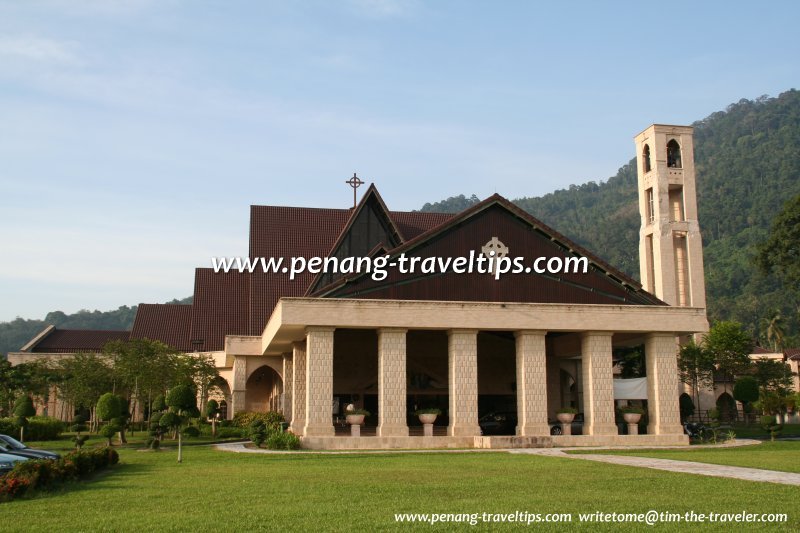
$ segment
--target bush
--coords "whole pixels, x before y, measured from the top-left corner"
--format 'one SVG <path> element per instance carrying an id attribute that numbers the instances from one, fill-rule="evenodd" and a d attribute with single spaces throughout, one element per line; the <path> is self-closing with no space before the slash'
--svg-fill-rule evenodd
<path id="1" fill-rule="evenodd" d="M 264 423 L 267 428 L 280 428 L 281 424 L 285 422 L 284 416 L 280 413 L 273 411 L 267 412 L 237 412 L 233 418 L 233 425 L 243 428 L 249 428 L 254 421 L 258 420 Z"/>
<path id="2" fill-rule="evenodd" d="M 199 437 L 200 435 L 200 430 L 197 428 L 193 426 L 189 426 L 185 428 L 184 428 L 182 432 L 183 436 L 193 438 Z"/>
<path id="3" fill-rule="evenodd" d="M 111 448 L 100 448 L 89 451 L 78 451 L 68 454 L 57 460 L 44 459 L 40 460 L 29 460 L 17 464 L 13 470 L 4 476 L 0 477 L 0 501 L 8 501 L 36 490 L 45 490 L 60 484 L 80 478 L 84 478 L 95 472 L 106 468 L 119 462 L 119 454 Z"/>
<path id="4" fill-rule="evenodd" d="M 65 430 L 65 424 L 56 418 L 41 416 L 27 418 L 28 424 L 25 429 L 25 436 L 26 440 L 42 441 L 47 440 L 57 440 L 62 432 Z M 0 433 L 14 436 L 19 434 L 19 426 L 13 418 L 4 418 L 0 420 Z"/>
<path id="5" fill-rule="evenodd" d="M 264 443 L 268 436 L 268 432 L 265 424 L 263 420 L 258 419 L 254 419 L 251 423 L 248 429 L 248 438 L 259 447 Z"/>
<path id="6" fill-rule="evenodd" d="M 297 436 L 290 432 L 276 431 L 271 431 L 266 439 L 266 447 L 273 450 L 294 450 L 300 448 L 300 440 Z"/>
<path id="7" fill-rule="evenodd" d="M 217 439 L 241 438 L 245 438 L 245 430 L 241 428 L 237 427 L 222 427 L 217 430 Z"/>

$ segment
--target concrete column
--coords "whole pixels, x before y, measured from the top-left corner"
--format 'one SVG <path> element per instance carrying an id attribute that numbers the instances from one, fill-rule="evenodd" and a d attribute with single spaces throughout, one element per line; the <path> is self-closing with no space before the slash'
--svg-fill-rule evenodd
<path id="1" fill-rule="evenodd" d="M 377 429 L 377 436 L 408 436 L 408 431 L 406 415 L 406 336 L 407 330 L 386 328 L 378 330 L 379 388 L 379 425 Z"/>
<path id="2" fill-rule="evenodd" d="M 293 363 L 292 382 L 292 389 L 293 395 L 290 430 L 297 435 L 303 435 L 306 419 L 306 342 L 294 342 L 292 358 Z"/>
<path id="3" fill-rule="evenodd" d="M 583 400 L 585 422 L 583 434 L 592 435 L 614 435 L 618 433 L 615 423 L 615 411 L 613 393 L 612 353 L 612 332 L 585 332 L 581 339 L 582 364 Z"/>
<path id="4" fill-rule="evenodd" d="M 292 354 L 288 353 L 282 355 L 283 367 L 283 399 L 282 412 L 287 422 L 291 423 L 292 417 L 293 380 L 293 361 Z"/>
<path id="5" fill-rule="evenodd" d="M 545 338 L 546 332 L 542 331 L 515 331 L 516 345 L 517 410 L 518 422 L 516 434 L 522 436 L 541 436 L 550 434 L 547 419 L 547 363 Z"/>
<path id="6" fill-rule="evenodd" d="M 334 436 L 335 432 L 332 421 L 334 328 L 313 326 L 306 328 L 306 421 L 304 429 L 304 436 Z"/>
<path id="7" fill-rule="evenodd" d="M 478 424 L 477 336 L 477 330 L 448 330 L 448 370 L 449 392 L 449 415 L 450 423 L 448 430 L 448 436 L 480 436 L 480 428 Z"/>
<path id="8" fill-rule="evenodd" d="M 246 410 L 245 404 L 246 398 L 247 360 L 247 356 L 234 356 L 233 373 L 233 388 L 231 396 L 232 402 L 232 414 Z"/>
<path id="9" fill-rule="evenodd" d="M 677 362 L 678 346 L 674 335 L 658 333 L 653 333 L 646 336 L 645 345 L 646 370 L 648 387 L 648 413 L 649 419 L 648 434 L 684 434 L 680 421 L 679 397 L 677 393 L 679 381 Z"/>
<path id="10" fill-rule="evenodd" d="M 565 406 L 561 389 L 561 371 L 559 358 L 551 355 L 547 357 L 546 365 L 547 369 L 547 395 L 548 419 L 555 419 L 557 410 L 562 407 Z"/>

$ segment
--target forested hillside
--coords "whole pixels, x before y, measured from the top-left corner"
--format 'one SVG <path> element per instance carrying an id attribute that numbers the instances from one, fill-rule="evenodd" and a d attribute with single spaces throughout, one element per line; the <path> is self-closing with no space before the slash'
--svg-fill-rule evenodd
<path id="1" fill-rule="evenodd" d="M 138 306 L 122 306 L 115 310 L 102 312 L 98 310 L 93 311 L 83 310 L 68 315 L 60 311 L 49 312 L 43 320 L 17 318 L 10 322 L 0 322 L 0 358 L 10 351 L 16 351 L 40 332 L 48 325 L 54 325 L 58 328 L 73 329 L 118 330 L 127 330 L 131 328 Z M 173 300 L 167 303 L 181 304 L 192 302 L 192 296 L 182 300 Z"/>
<path id="2" fill-rule="evenodd" d="M 780 312 L 786 333 L 794 336 L 789 342 L 798 343 L 798 305 L 776 279 L 761 275 L 753 261 L 756 245 L 765 239 L 773 218 L 788 199 L 800 193 L 800 91 L 790 90 L 775 98 L 762 97 L 754 101 L 743 100 L 694 124 L 699 216 L 705 251 L 706 283 L 710 318 L 738 320 L 747 326 L 755 337 L 761 336 L 767 322 Z M 606 182 L 591 182 L 535 198 L 519 198 L 515 203 L 547 224 L 596 252 L 610 262 L 638 279 L 638 241 L 639 219 L 636 191 L 636 160 L 631 160 Z M 422 211 L 457 211 L 477 200 L 460 196 L 423 206 Z"/>

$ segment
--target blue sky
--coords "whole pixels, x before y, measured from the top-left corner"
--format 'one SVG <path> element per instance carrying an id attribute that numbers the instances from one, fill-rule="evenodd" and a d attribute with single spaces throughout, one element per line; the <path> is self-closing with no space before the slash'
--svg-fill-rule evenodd
<path id="1" fill-rule="evenodd" d="M 796 25 L 800 15 L 797 2 L 504 2 L 361 0 L 291 2 L 143 0 L 0 1 L 0 319 L 41 318 L 50 310 L 111 309 L 120 305 L 163 301 L 192 294 L 194 266 L 210 266 L 210 256 L 246 255 L 249 204 L 349 207 L 353 197 L 344 182 L 354 171 L 377 186 L 391 209 L 408 210 L 455 194 L 538 196 L 575 183 L 606 179 L 634 155 L 632 137 L 652 122 L 688 124 L 741 99 L 776 94 L 798 85 L 800 48 Z"/>

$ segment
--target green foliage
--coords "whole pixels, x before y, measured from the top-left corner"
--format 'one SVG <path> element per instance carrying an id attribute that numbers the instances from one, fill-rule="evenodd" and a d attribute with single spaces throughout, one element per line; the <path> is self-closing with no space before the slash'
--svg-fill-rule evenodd
<path id="1" fill-rule="evenodd" d="M 93 473 L 107 468 L 119 462 L 119 455 L 115 450 L 108 448 L 102 448 L 89 451 L 76 451 L 56 460 L 45 459 L 39 460 L 33 460 L 17 463 L 12 471 L 5 475 L 0 477 L 0 502 L 7 501 L 39 491 L 48 490 L 65 483 L 88 477 Z"/>
<path id="2" fill-rule="evenodd" d="M 241 428 L 249 428 L 253 421 L 258 420 L 263 421 L 266 427 L 273 428 L 279 428 L 285 422 L 285 418 L 281 413 L 273 411 L 267 412 L 237 412 L 233 418 L 233 424 Z"/>
<path id="3" fill-rule="evenodd" d="M 259 419 L 254 419 L 250 424 L 248 428 L 248 438 L 255 444 L 259 447 L 263 444 L 266 439 L 268 435 L 267 427 L 264 421 Z"/>
<path id="4" fill-rule="evenodd" d="M 207 402 L 202 415 L 206 418 L 214 418 L 220 413 L 218 401 L 211 399 L 207 401 Z"/>
<path id="5" fill-rule="evenodd" d="M 166 410 L 167 406 L 164 395 L 162 394 L 157 396 L 156 396 L 152 404 L 152 412 L 162 412 Z"/>
<path id="6" fill-rule="evenodd" d="M 245 429 L 237 427 L 221 427 L 217 429 L 217 438 L 222 439 L 241 438 L 245 438 Z"/>
<path id="7" fill-rule="evenodd" d="M 770 415 L 765 415 L 760 418 L 760 423 L 763 429 L 767 430 L 769 433 L 772 441 L 774 441 L 776 436 L 780 434 L 783 428 L 781 424 L 777 422 L 777 417 Z"/>
<path id="8" fill-rule="evenodd" d="M 425 212 L 452 213 L 458 213 L 478 203 L 481 200 L 474 194 L 467 198 L 462 194 L 461 195 L 450 197 L 445 200 L 433 203 L 428 203 L 424 204 L 420 211 Z"/>
<path id="9" fill-rule="evenodd" d="M 57 440 L 66 427 L 63 422 L 53 417 L 35 416 L 27 419 L 27 424 L 25 428 L 25 436 L 27 440 L 43 441 L 44 440 Z M 19 425 L 13 418 L 4 418 L 0 420 L 0 433 L 12 435 L 19 433 Z"/>
<path id="10" fill-rule="evenodd" d="M 123 405 L 125 400 L 114 394 L 109 392 L 102 395 L 99 399 L 96 406 L 96 414 L 99 420 L 104 421 L 109 421 L 121 417 L 123 413 Z"/>
<path id="11" fill-rule="evenodd" d="M 353 409 L 345 412 L 345 415 L 359 415 L 370 416 L 371 413 L 368 410 L 364 409 Z"/>
<path id="12" fill-rule="evenodd" d="M 442 413 L 441 409 L 434 407 L 428 407 L 424 408 L 416 409 L 415 414 L 417 416 L 426 414 L 441 415 Z"/>
<path id="13" fill-rule="evenodd" d="M 266 439 L 265 444 L 268 449 L 277 450 L 294 450 L 300 448 L 300 439 L 292 433 L 287 431 L 274 430 L 269 433 Z"/>
<path id="14" fill-rule="evenodd" d="M 772 359 L 760 358 L 753 362 L 755 370 L 754 376 L 762 393 L 774 393 L 781 396 L 788 396 L 792 394 L 793 382 L 793 375 L 789 367 L 784 361 Z"/>
<path id="15" fill-rule="evenodd" d="M 15 401 L 13 414 L 18 418 L 27 418 L 35 415 L 36 411 L 31 398 L 27 395 L 22 395 Z"/>
<path id="16" fill-rule="evenodd" d="M 759 387 L 758 382 L 753 376 L 742 376 L 736 380 L 733 390 L 733 395 L 735 399 L 743 404 L 747 410 L 748 405 L 758 400 L 759 398 Z"/>
<path id="17" fill-rule="evenodd" d="M 117 433 L 121 430 L 121 426 L 114 423 L 109 423 L 100 427 L 99 433 L 101 436 L 107 439 L 107 445 L 112 447 L 112 439 L 116 433 Z"/>
<path id="18" fill-rule="evenodd" d="M 183 436 L 193 438 L 199 437 L 200 435 L 200 431 L 197 427 L 191 426 L 187 426 L 189 427 L 184 428 L 182 432 Z"/>
<path id="19" fill-rule="evenodd" d="M 172 388 L 167 395 L 166 400 L 166 404 L 177 413 L 181 413 L 193 410 L 193 412 L 197 412 L 196 401 L 196 392 L 194 388 L 187 384 L 180 384 Z"/>
<path id="20" fill-rule="evenodd" d="M 636 414 L 645 415 L 645 409 L 639 406 L 630 405 L 626 405 L 619 408 L 620 413 L 625 414 Z"/>
<path id="21" fill-rule="evenodd" d="M 743 373 L 750 367 L 751 363 L 749 356 L 753 348 L 753 343 L 751 338 L 742 328 L 738 322 L 730 321 L 717 321 L 704 337 L 704 348 L 713 359 L 717 370 L 721 375 L 730 378 Z"/>
<path id="22" fill-rule="evenodd" d="M 174 429 L 178 427 L 182 423 L 182 419 L 176 412 L 168 411 L 162 415 L 158 421 L 158 425 L 163 428 Z"/>
<path id="23" fill-rule="evenodd" d="M 783 208 L 773 221 L 768 240 L 759 249 L 758 262 L 763 271 L 767 273 L 775 271 L 779 278 L 783 280 L 786 287 L 794 290 L 796 297 L 800 297 L 800 193 L 784 204 Z"/>

